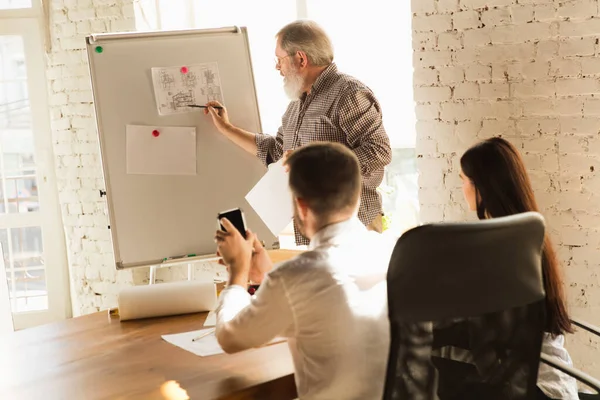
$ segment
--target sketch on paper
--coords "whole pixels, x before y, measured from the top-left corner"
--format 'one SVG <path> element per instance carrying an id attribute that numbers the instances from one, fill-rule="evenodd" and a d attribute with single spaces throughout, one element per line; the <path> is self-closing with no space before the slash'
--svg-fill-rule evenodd
<path id="1" fill-rule="evenodd" d="M 161 86 L 163 90 L 171 90 L 174 86 L 175 81 L 174 76 L 168 73 L 164 70 L 159 71 L 159 79 Z"/>
<path id="2" fill-rule="evenodd" d="M 194 111 L 194 109 L 188 107 L 188 105 L 197 104 L 201 105 L 214 100 L 223 102 L 218 66 L 216 62 L 193 65 L 187 65 L 184 73 L 181 66 L 169 67 L 157 67 L 151 69 L 154 89 L 159 115 L 167 115 Z"/>

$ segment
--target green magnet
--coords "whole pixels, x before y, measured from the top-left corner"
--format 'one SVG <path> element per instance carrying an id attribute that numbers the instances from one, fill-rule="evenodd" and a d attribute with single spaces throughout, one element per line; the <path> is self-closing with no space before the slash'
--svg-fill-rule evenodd
<path id="1" fill-rule="evenodd" d="M 103 51 L 103 47 L 101 46 L 96 46 L 95 49 L 96 53 L 102 53 Z"/>

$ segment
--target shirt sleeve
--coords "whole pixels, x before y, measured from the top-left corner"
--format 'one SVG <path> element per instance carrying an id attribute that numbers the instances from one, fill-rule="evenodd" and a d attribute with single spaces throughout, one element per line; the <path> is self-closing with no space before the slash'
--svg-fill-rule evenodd
<path id="1" fill-rule="evenodd" d="M 340 126 L 346 134 L 349 145 L 356 155 L 360 163 L 362 175 L 367 175 L 376 170 L 383 168 L 391 162 L 391 148 L 389 138 L 383 126 L 380 106 L 370 89 L 348 91 L 340 100 Z"/>
<path id="2" fill-rule="evenodd" d="M 257 156 L 262 163 L 266 166 L 279 160 L 283 154 L 283 129 L 281 126 L 278 130 L 276 137 L 270 135 L 259 133 L 255 134 L 255 140 L 257 147 Z"/>
<path id="3" fill-rule="evenodd" d="M 293 323 L 292 313 L 284 285 L 280 277 L 273 277 L 268 274 L 253 298 L 248 293 L 245 288 L 235 285 L 228 287 L 221 292 L 217 309 L 216 337 L 223 350 L 228 353 L 234 353 L 265 344 L 279 334 L 284 333 Z"/>

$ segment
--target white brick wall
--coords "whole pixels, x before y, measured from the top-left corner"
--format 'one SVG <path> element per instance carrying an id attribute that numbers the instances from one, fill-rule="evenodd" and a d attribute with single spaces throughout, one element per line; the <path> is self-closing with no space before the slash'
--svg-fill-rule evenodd
<path id="1" fill-rule="evenodd" d="M 501 134 L 519 147 L 527 164 L 539 203 L 546 218 L 564 268 L 570 308 L 574 315 L 600 325 L 600 99 L 600 44 L 600 17 L 597 0 L 579 0 L 560 2 L 548 0 L 413 0 L 413 33 L 417 142 L 421 211 L 422 221 L 451 220 L 474 218 L 465 208 L 460 189 L 458 160 L 466 148 L 479 140 Z M 600 342 L 580 332 L 576 336 L 568 338 L 568 345 L 577 366 L 600 377 Z"/>
<path id="2" fill-rule="evenodd" d="M 51 0 L 51 32 L 52 50 L 48 55 L 47 75 L 49 82 L 49 96 L 51 108 L 52 132 L 56 162 L 59 195 L 67 241 L 73 311 L 75 316 L 115 306 L 118 290 L 125 285 L 148 283 L 148 270 L 116 271 L 108 227 L 109 223 L 103 198 L 99 198 L 99 190 L 104 189 L 99 150 L 94 118 L 90 80 L 85 47 L 85 36 L 91 33 L 135 30 L 133 0 Z M 162 269 L 157 275 L 158 280 L 186 279 L 188 273 L 184 268 Z M 195 268 L 197 276 L 208 271 L 214 275 L 215 265 L 200 265 Z"/>
<path id="3" fill-rule="evenodd" d="M 113 306 L 119 286 L 133 283 L 131 271 L 117 273 L 115 269 L 104 202 L 99 196 L 99 190 L 104 188 L 99 156 L 99 149 L 95 128 L 91 88 L 85 48 L 85 36 L 94 32 L 107 32 L 115 21 L 122 21 L 128 29 L 134 29 L 132 0 L 51 0 L 51 32 L 52 50 L 47 56 L 48 64 L 49 95 L 51 108 L 52 128 L 59 194 L 67 243 L 74 316 Z M 112 13 L 105 12 L 108 7 Z"/>

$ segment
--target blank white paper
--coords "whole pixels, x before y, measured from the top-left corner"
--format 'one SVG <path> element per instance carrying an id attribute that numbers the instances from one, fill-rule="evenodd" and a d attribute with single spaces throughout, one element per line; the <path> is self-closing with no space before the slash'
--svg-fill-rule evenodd
<path id="1" fill-rule="evenodd" d="M 224 352 L 218 343 L 218 342 L 214 333 L 203 337 L 196 341 L 192 341 L 192 339 L 200 336 L 210 331 L 214 331 L 214 328 L 200 330 L 187 332 L 176 334 L 162 335 L 162 339 L 174 345 L 199 356 L 208 356 L 220 354 L 224 354 Z M 285 341 L 287 339 L 280 337 L 276 337 L 269 342 L 265 346 Z"/>
<path id="2" fill-rule="evenodd" d="M 278 236 L 285 227 L 289 224 L 293 217 L 293 209 L 292 196 L 288 182 L 288 174 L 285 170 L 281 159 L 279 162 L 270 164 L 267 172 L 245 197 L 248 202 L 267 226 L 274 236 Z"/>
<path id="3" fill-rule="evenodd" d="M 199 356 L 207 356 L 219 354 L 223 354 L 224 352 L 219 345 L 214 333 L 208 335 L 196 341 L 192 341 L 192 339 L 200 336 L 210 331 L 214 331 L 214 327 L 209 329 L 205 329 L 177 334 L 162 335 L 163 339 L 168 342 L 183 349 L 193 353 Z"/>
<path id="4" fill-rule="evenodd" d="M 126 125 L 126 174 L 161 175 L 196 175 L 196 134 L 195 127 L 171 127 Z M 158 136 L 153 135 L 154 131 L 158 131 Z"/>

